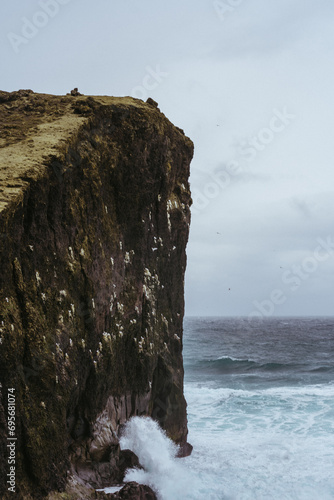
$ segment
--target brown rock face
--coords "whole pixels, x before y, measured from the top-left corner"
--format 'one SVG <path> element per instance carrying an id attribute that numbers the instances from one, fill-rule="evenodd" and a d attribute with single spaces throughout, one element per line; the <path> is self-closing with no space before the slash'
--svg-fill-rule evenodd
<path id="1" fill-rule="evenodd" d="M 190 216 L 189 167 L 193 152 L 193 143 L 154 106 L 132 98 L 40 95 L 27 90 L 13 93 L 0 92 L 0 376 L 2 396 L 0 402 L 0 498 L 13 498 L 7 490 L 8 456 L 7 397 L 9 388 L 15 389 L 16 498 L 43 498 L 50 490 L 63 490 L 71 474 L 77 475 L 95 487 L 108 485 L 117 477 L 121 464 L 118 440 L 120 427 L 133 415 L 148 415 L 159 421 L 170 437 L 184 448 L 187 436 L 186 404 L 183 394 L 182 328 L 184 309 L 184 277 Z"/>

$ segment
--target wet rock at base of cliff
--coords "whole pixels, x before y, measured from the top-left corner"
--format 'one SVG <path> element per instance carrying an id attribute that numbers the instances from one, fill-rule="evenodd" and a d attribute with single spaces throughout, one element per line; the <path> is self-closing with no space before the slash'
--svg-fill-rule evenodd
<path id="1" fill-rule="evenodd" d="M 149 486 L 145 485 L 141 485 L 135 482 L 129 482 L 118 492 L 108 497 L 117 500 L 158 500 L 153 490 Z"/>
<path id="2" fill-rule="evenodd" d="M 121 451 L 119 457 L 118 469 L 119 473 L 120 482 L 123 481 L 127 470 L 135 468 L 139 469 L 143 469 L 136 454 L 134 453 L 130 450 L 126 449 Z"/>
<path id="3" fill-rule="evenodd" d="M 109 486 L 112 484 L 121 484 L 124 480 L 125 475 L 128 469 L 143 469 L 136 454 L 129 450 L 120 450 L 118 449 L 116 453 L 111 453 L 109 461 L 105 461 L 88 463 L 83 461 L 74 464 L 73 471 L 74 475 L 78 477 L 87 487 L 100 488 L 104 488 Z"/>
<path id="4" fill-rule="evenodd" d="M 193 446 L 189 443 L 187 441 L 184 445 L 180 446 L 179 450 L 177 454 L 177 458 L 182 458 L 190 456 L 193 450 Z"/>

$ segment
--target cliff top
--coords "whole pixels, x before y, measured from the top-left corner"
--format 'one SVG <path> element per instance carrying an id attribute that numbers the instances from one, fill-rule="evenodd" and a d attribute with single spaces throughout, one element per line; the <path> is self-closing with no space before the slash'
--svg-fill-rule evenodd
<path id="1" fill-rule="evenodd" d="M 156 103 L 149 98 L 146 104 L 141 100 L 128 97 L 92 96 L 73 95 L 59 96 L 35 93 L 31 90 L 21 90 L 13 92 L 0 91 L 0 211 L 1 213 L 10 202 L 19 202 L 22 197 L 22 192 L 31 179 L 36 179 L 42 172 L 47 160 L 64 152 L 65 144 L 92 115 L 96 108 L 105 107 L 131 109 L 138 109 L 149 118 L 154 116 L 155 123 L 159 123 L 159 119 L 167 120 L 157 107 Z M 177 129 L 182 133 L 181 129 Z"/>

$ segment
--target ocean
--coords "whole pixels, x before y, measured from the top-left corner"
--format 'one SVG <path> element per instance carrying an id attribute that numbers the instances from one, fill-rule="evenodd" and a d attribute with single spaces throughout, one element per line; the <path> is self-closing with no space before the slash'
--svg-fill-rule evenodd
<path id="1" fill-rule="evenodd" d="M 175 449 L 172 444 L 151 419 L 135 417 L 128 425 L 121 446 L 131 448 L 138 455 L 145 471 L 128 471 L 127 480 L 136 480 L 150 485 L 157 493 L 160 500 L 334 500 L 334 318 L 267 318 L 263 319 L 233 318 L 201 318 L 187 317 L 184 322 L 185 397 L 188 403 L 189 442 L 194 446 L 192 456 L 175 460 Z"/>

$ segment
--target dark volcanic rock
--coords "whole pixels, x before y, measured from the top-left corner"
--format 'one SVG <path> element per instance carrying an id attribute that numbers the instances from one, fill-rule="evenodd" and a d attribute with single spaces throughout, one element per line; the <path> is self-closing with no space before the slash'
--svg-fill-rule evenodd
<path id="1" fill-rule="evenodd" d="M 137 455 L 130 450 L 121 450 L 120 452 L 118 464 L 117 464 L 119 472 L 119 482 L 122 482 L 124 478 L 126 471 L 133 468 L 141 469 L 143 468 L 139 462 Z"/>
<path id="2" fill-rule="evenodd" d="M 181 458 L 186 457 L 191 455 L 193 448 L 193 447 L 190 443 L 186 442 L 180 446 L 177 456 L 179 458 Z"/>
<path id="3" fill-rule="evenodd" d="M 151 98 L 149 97 L 146 101 L 146 103 L 158 109 L 159 111 L 158 103 Z"/>
<path id="4" fill-rule="evenodd" d="M 156 496 L 152 489 L 148 486 L 144 485 L 140 485 L 135 482 L 129 482 L 117 493 L 113 495 L 114 499 L 117 500 L 157 500 Z"/>
<path id="5" fill-rule="evenodd" d="M 71 90 L 70 95 L 75 96 L 79 96 L 83 95 L 78 91 L 78 88 L 73 88 L 75 89 Z"/>
<path id="6" fill-rule="evenodd" d="M 193 147 L 191 141 L 154 106 L 129 98 L 42 95 L 23 90 L 13 93 L 0 92 L 0 380 L 2 384 L 0 410 L 0 496 L 6 499 L 7 449 L 7 396 L 9 388 L 15 388 L 16 406 L 16 498 L 41 498 L 52 490 L 64 490 L 72 475 L 95 485 L 103 485 L 116 479 L 120 458 L 118 441 L 119 429 L 132 415 L 147 415 L 155 418 L 177 444 L 185 445 L 187 436 L 186 404 L 183 394 L 182 328 L 184 309 L 184 278 L 191 200 L 188 179 Z"/>

